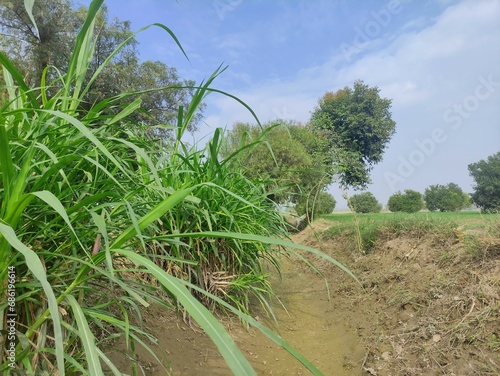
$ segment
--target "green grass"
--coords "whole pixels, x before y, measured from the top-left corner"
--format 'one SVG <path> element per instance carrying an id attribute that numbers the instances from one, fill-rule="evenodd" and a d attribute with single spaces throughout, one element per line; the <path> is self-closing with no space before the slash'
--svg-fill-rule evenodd
<path id="1" fill-rule="evenodd" d="M 356 218 L 350 213 L 339 213 L 321 216 L 336 223 L 322 234 L 325 238 L 332 238 L 341 236 L 347 239 L 349 246 L 364 253 L 371 252 L 378 240 L 405 235 L 418 237 L 431 234 L 442 239 L 451 239 L 459 232 L 475 229 L 482 229 L 493 236 L 499 233 L 500 216 L 496 214 L 483 214 L 479 212 L 465 211 L 461 212 L 429 212 L 407 213 L 364 213 L 356 214 Z"/>
<path id="2" fill-rule="evenodd" d="M 485 214 L 478 211 L 462 211 L 460 212 L 429 212 L 407 213 L 394 213 L 390 212 L 372 213 L 360 213 L 356 214 L 360 220 L 385 220 L 389 218 L 398 219 L 415 218 L 420 219 L 443 220 L 453 220 L 459 222 L 471 220 L 481 220 L 485 218 L 491 218 L 495 216 L 495 214 Z M 343 213 L 335 213 L 327 215 L 323 215 L 322 217 L 330 220 L 344 222 L 352 220 L 352 213 Z"/>
<path id="3" fill-rule="evenodd" d="M 442 225 L 457 226 L 462 226 L 467 229 L 477 227 L 481 227 L 488 223 L 493 223 L 499 216 L 495 214 L 485 214 L 474 211 L 463 211 L 461 212 L 429 212 L 407 213 L 393 213 L 389 212 L 377 213 L 362 213 L 356 214 L 359 224 L 365 226 L 376 225 L 386 223 L 391 223 L 396 227 L 398 222 L 405 223 L 419 223 L 423 226 L 430 223 Z M 352 213 L 336 213 L 328 215 L 324 215 L 323 218 L 337 222 L 348 224 L 354 224 L 354 217 Z"/>

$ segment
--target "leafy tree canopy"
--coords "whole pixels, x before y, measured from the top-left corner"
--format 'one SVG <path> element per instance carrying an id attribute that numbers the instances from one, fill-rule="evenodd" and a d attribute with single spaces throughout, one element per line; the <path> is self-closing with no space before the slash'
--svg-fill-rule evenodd
<path id="1" fill-rule="evenodd" d="M 500 212 L 500 152 L 499 152 L 490 156 L 485 160 L 470 164 L 468 168 L 470 174 L 474 179 L 475 182 L 474 191 L 471 196 L 472 201 L 484 212 Z"/>
<path id="2" fill-rule="evenodd" d="M 298 123 L 279 120 L 261 126 L 241 123 L 235 124 L 231 130 L 227 132 L 224 146 L 221 151 L 221 156 L 226 157 L 240 148 L 240 146 L 246 145 L 244 151 L 240 153 L 240 165 L 246 175 L 251 179 L 264 181 L 271 198 L 276 202 L 281 203 L 289 202 L 298 203 L 310 197 L 310 201 L 332 181 L 327 172 L 327 161 L 324 151 L 325 143 L 310 127 Z"/>
<path id="3" fill-rule="evenodd" d="M 423 195 L 419 192 L 412 190 L 408 189 L 403 192 L 405 193 L 398 192 L 390 197 L 388 203 L 388 209 L 392 212 L 401 212 L 414 213 L 420 211 L 424 206 Z"/>
<path id="4" fill-rule="evenodd" d="M 395 123 L 392 119 L 390 110 L 391 104 L 390 99 L 380 97 L 378 87 L 370 87 L 361 81 L 356 81 L 353 88 L 346 87 L 336 92 L 327 92 L 320 100 L 311 117 L 311 125 L 325 133 L 328 140 L 332 160 L 335 166 L 335 171 L 339 177 L 341 185 L 345 187 L 364 188 L 370 181 L 369 174 L 374 165 L 381 161 L 384 151 L 395 131 Z"/>
<path id="5" fill-rule="evenodd" d="M 469 196 L 465 193 L 462 190 L 456 183 L 450 183 L 446 185 L 432 185 L 427 188 L 424 193 L 424 198 L 428 211 L 434 211 L 438 210 L 442 212 L 450 212 L 459 211 L 470 204 Z"/>
<path id="6" fill-rule="evenodd" d="M 35 1 L 32 11 L 37 27 L 34 25 L 26 11 L 23 1 L 9 0 L 0 0 L 0 49 L 19 67 L 24 67 L 25 79 L 29 86 L 35 87 L 40 85 L 43 70 L 48 66 L 54 66 L 60 69 L 67 66 L 79 28 L 82 22 L 83 12 L 74 12 L 69 1 L 61 0 L 41 0 Z"/>
<path id="7" fill-rule="evenodd" d="M 349 200 L 349 205 L 352 210 L 357 213 L 376 213 L 381 212 L 382 206 L 371 192 L 363 192 L 365 193 L 354 194 Z"/>
<path id="8" fill-rule="evenodd" d="M 136 97 L 141 97 L 143 111 L 132 116 L 133 120 L 150 126 L 165 125 L 173 125 L 179 106 L 187 108 L 194 89 L 179 89 L 179 87 L 194 87 L 194 81 L 181 79 L 175 69 L 159 61 L 139 61 L 138 44 L 130 28 L 130 22 L 117 19 L 109 20 L 107 9 L 104 5 L 95 21 L 95 50 L 88 69 L 87 80 L 91 78 L 97 70 L 119 45 L 130 38 L 124 47 L 109 62 L 87 92 L 81 110 L 88 110 L 94 104 L 105 99 L 132 92 L 137 93 L 122 100 L 115 100 L 114 106 L 107 107 L 107 113 L 116 114 L 121 107 Z M 45 70 L 45 84 L 49 84 L 61 74 L 66 73 L 77 34 L 86 16 L 86 8 L 75 9 L 69 0 L 38 0 L 34 2 L 33 12 L 36 28 L 32 23 L 22 1 L 14 0 L 0 0 L 0 49 L 17 67 L 22 67 L 26 82 L 32 87 L 40 87 Z M 149 134 L 164 137 L 168 135 L 167 127 L 150 128 Z M 202 108 L 192 122 L 190 127 L 193 131 L 201 117 Z"/>

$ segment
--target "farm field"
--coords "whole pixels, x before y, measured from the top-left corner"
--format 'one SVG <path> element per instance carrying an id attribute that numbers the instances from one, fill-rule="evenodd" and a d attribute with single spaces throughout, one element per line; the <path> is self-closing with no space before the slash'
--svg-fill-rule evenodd
<path id="1" fill-rule="evenodd" d="M 362 286 L 337 268 L 317 257 L 307 257 L 320 269 L 329 285 L 327 290 L 324 279 L 302 262 L 294 259 L 284 260 L 282 278 L 274 275 L 272 281 L 277 298 L 274 302 L 277 325 L 254 306 L 254 317 L 272 327 L 327 375 L 497 375 L 500 371 L 498 356 L 500 350 L 499 331 L 500 219 L 498 215 L 481 215 L 477 213 L 433 213 L 399 214 L 358 215 L 362 237 L 375 240 L 368 253 L 358 252 L 352 224 L 353 216 L 346 214 L 333 214 L 316 221 L 307 229 L 293 237 L 294 241 L 313 246 L 343 263 L 358 277 Z M 170 313 L 164 313 L 154 310 L 145 316 L 147 329 L 157 334 L 160 348 L 165 349 L 173 375 L 231 375 L 230 371 L 206 336 L 192 329 Z M 258 374 L 293 375 L 307 374 L 306 370 L 283 350 L 252 328 L 245 330 L 235 318 L 223 317 L 222 321 Z M 154 363 L 148 354 L 142 354 L 143 367 L 148 367 L 150 375 L 168 375 L 167 370 Z M 366 224 L 369 229 L 370 237 L 362 233 Z M 373 236 L 374 228 L 378 229 L 377 236 Z"/>

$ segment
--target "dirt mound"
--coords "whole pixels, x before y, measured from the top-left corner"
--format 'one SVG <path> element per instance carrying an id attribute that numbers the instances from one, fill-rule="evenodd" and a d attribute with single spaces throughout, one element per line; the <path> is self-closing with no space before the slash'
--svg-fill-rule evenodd
<path id="1" fill-rule="evenodd" d="M 336 300 L 352 307 L 352 317 L 365 316 L 370 318 L 371 322 L 368 326 L 358 328 L 367 350 L 367 355 L 362 369 L 370 375 L 500 375 L 499 351 L 500 347 L 499 293 L 500 259 L 500 244 L 496 238 L 481 239 L 462 237 L 444 240 L 435 235 L 430 236 L 393 238 L 379 243 L 369 255 L 359 255 L 355 250 L 347 250 L 343 241 L 305 238 L 305 242 L 320 249 L 348 266 L 360 280 L 366 292 L 357 291 L 354 283 L 344 276 L 339 279 L 337 271 L 330 265 L 325 272 L 330 279 L 336 279 L 337 284 L 331 288 Z M 467 244 L 472 241 L 483 244 Z"/>

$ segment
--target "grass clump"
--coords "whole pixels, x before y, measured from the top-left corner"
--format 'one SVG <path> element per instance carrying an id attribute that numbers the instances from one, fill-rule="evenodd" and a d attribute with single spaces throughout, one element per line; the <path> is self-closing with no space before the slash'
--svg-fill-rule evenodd
<path id="1" fill-rule="evenodd" d="M 186 263 L 173 270 L 173 274 L 200 287 L 209 292 L 234 304 L 243 310 L 248 311 L 249 293 L 264 302 L 271 289 L 264 272 L 262 263 L 266 261 L 279 269 L 277 255 L 282 251 L 282 247 L 254 241 L 245 241 L 235 238 L 223 238 L 213 239 L 210 234 L 215 232 L 251 234 L 261 236 L 286 238 L 288 234 L 282 216 L 276 211 L 263 186 L 255 184 L 244 176 L 236 165 L 237 153 L 220 160 L 219 153 L 223 141 L 221 129 L 217 129 L 213 137 L 204 150 L 198 151 L 183 147 L 172 159 L 162 176 L 162 180 L 166 186 L 179 189 L 185 186 L 196 186 L 192 194 L 199 201 L 174 208 L 165 215 L 160 232 L 168 234 L 179 234 L 176 244 L 171 244 L 164 250 L 164 254 L 194 262 Z M 195 291 L 194 293 L 206 306 L 213 307 L 215 301 Z M 167 270 L 171 269 L 170 262 L 163 266 Z"/>

